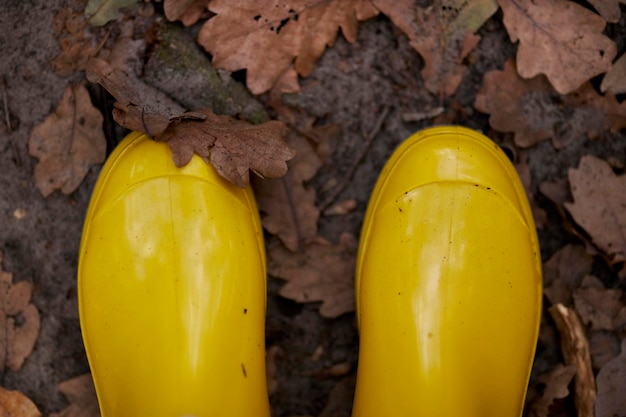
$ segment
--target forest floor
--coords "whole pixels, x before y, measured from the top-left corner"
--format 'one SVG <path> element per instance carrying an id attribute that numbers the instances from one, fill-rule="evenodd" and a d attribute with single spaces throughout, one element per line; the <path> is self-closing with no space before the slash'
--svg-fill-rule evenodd
<path id="1" fill-rule="evenodd" d="M 424 61 L 411 46 L 407 37 L 383 14 L 361 23 L 354 44 L 339 35 L 335 44 L 327 49 L 308 77 L 300 79 L 301 92 L 286 95 L 284 107 L 276 111 L 268 94 L 243 99 L 256 101 L 272 117 L 283 117 L 293 129 L 302 133 L 319 156 L 319 169 L 299 185 L 315 191 L 315 204 L 321 211 L 313 233 L 336 245 L 346 233 L 358 238 L 368 199 L 381 168 L 397 145 L 416 131 L 435 124 L 456 124 L 480 130 L 502 146 L 524 174 L 535 213 L 539 213 L 538 232 L 543 257 L 547 288 L 568 274 L 576 275 L 568 289 L 570 307 L 586 296 L 585 285 L 611 292 L 612 313 L 599 312 L 596 303 L 575 304 L 585 322 L 594 375 L 610 362 L 621 377 L 626 376 L 625 356 L 619 346 L 625 335 L 622 291 L 625 287 L 618 264 L 609 262 L 591 241 L 566 210 L 539 190 L 543 183 L 567 182 L 571 169 L 577 168 L 586 154 L 609 161 L 615 174 L 622 175 L 626 158 L 626 134 L 604 128 L 594 140 L 568 125 L 576 125 L 585 114 L 573 112 L 560 128 L 573 133 L 559 150 L 548 139 L 523 149 L 515 143 L 512 133 L 500 133 L 490 126 L 489 115 L 476 110 L 475 101 L 486 73 L 501 69 L 517 51 L 502 23 L 502 11 L 497 11 L 477 32 L 482 39 L 464 61 L 467 68 L 455 94 L 445 98 L 428 92 L 421 77 Z M 3 0 L 0 4 L 0 234 L 1 271 L 12 274 L 13 281 L 32 283 L 32 303 L 41 315 L 34 348 L 20 367 L 1 364 L 0 386 L 26 394 L 44 415 L 66 411 L 70 400 L 58 390 L 59 383 L 90 372 L 79 327 L 76 276 L 81 233 L 87 205 L 102 164 L 93 165 L 78 188 L 67 195 L 57 191 L 43 198 L 33 174 L 38 161 L 28 152 L 32 130 L 53 113 L 67 87 L 84 81 L 83 70 L 59 76 L 53 64 L 62 51 L 54 24 L 61 10 L 68 7 L 64 0 L 31 1 Z M 358 335 L 352 308 L 339 305 L 345 314 L 320 314 L 320 303 L 300 303 L 297 296 L 281 296 L 285 280 L 269 274 L 266 334 L 272 410 L 273 416 L 350 416 L 357 367 Z M 559 333 L 547 310 L 551 303 L 546 297 L 540 338 L 530 383 L 527 414 L 555 416 L 576 416 L 573 394 L 547 394 L 551 372 L 564 362 Z M 97 84 L 88 84 L 93 103 L 105 114 L 105 130 L 109 151 L 128 131 L 113 124 L 110 113 L 111 100 Z M 160 2 L 137 18 L 134 37 L 154 38 L 154 25 L 165 25 Z M 623 18 L 612 26 L 612 38 L 623 53 L 626 22 Z M 64 416 L 86 416 L 86 399 Z M 267 248 L 281 244 L 276 236 L 267 232 Z M 235 72 L 233 82 L 245 86 L 245 73 Z M 200 23 L 185 29 L 186 33 L 196 37 Z M 20 314 L 5 312 L 22 326 Z M 597 324 L 608 313 L 608 325 Z M 159 77 L 154 75 L 151 84 L 159 85 Z M 563 386 L 575 387 L 570 378 Z M 625 186 L 615 192 L 626 194 Z M 259 182 L 252 182 L 258 193 Z M 571 293 L 579 296 L 572 302 Z"/>

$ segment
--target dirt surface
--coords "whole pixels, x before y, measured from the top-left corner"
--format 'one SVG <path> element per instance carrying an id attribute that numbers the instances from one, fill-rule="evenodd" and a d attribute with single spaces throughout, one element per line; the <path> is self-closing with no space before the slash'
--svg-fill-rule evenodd
<path id="1" fill-rule="evenodd" d="M 44 200 L 34 184 L 33 171 L 36 160 L 27 154 L 30 131 L 54 110 L 66 86 L 81 79 L 82 72 L 64 79 L 56 76 L 50 63 L 60 50 L 53 32 L 53 17 L 63 4 L 62 0 L 32 1 L 3 0 L 0 5 L 0 83 L 4 82 L 6 105 L 0 100 L 0 116 L 11 115 L 12 127 L 0 124 L 0 250 L 4 253 L 3 270 L 13 273 L 15 281 L 26 280 L 34 283 L 33 302 L 41 312 L 42 324 L 34 351 L 19 372 L 6 370 L 0 374 L 0 386 L 21 391 L 31 398 L 45 415 L 62 409 L 68 404 L 56 388 L 60 382 L 89 371 L 81 339 L 77 307 L 76 272 L 81 229 L 89 198 L 100 168 L 93 168 L 78 190 L 68 196 L 56 192 Z M 319 233 L 335 243 L 344 231 L 358 236 L 368 198 L 380 170 L 395 147 L 412 133 L 433 123 L 432 117 L 419 122 L 405 122 L 402 115 L 420 112 L 426 113 L 442 107 L 447 122 L 471 127 L 487 134 L 519 155 L 509 136 L 490 131 L 488 117 L 472 108 L 484 72 L 501 68 L 516 50 L 502 26 L 500 11 L 480 30 L 481 42 L 468 58 L 471 65 L 457 93 L 450 99 L 441 100 L 427 92 L 419 75 L 424 62 L 386 17 L 380 16 L 361 25 L 357 42 L 351 45 L 342 38 L 325 53 L 310 77 L 301 81 L 303 92 L 289 97 L 289 104 L 317 119 L 316 125 L 339 125 L 341 130 L 330 157 L 310 184 L 318 190 L 318 204 L 325 202 L 331 193 L 323 188 L 331 181 L 347 181 L 347 187 L 334 201 L 356 199 L 357 209 L 342 216 L 321 216 Z M 278 387 L 271 399 L 273 415 L 277 417 L 297 415 L 349 416 L 357 362 L 358 340 L 354 314 L 346 314 L 336 319 L 326 319 L 318 315 L 316 304 L 300 304 L 277 295 L 283 281 L 271 277 L 268 284 L 267 347 L 274 347 Z M 536 201 L 547 213 L 548 221 L 539 233 L 544 261 L 566 243 L 579 241 L 565 230 L 559 214 L 548 200 L 537 192 L 537 185 L 547 179 L 566 178 L 568 168 L 577 166 L 582 155 L 589 154 L 626 160 L 626 139 L 623 134 L 614 134 L 605 140 L 590 141 L 581 136 L 559 152 L 547 141 L 527 151 Z M 558 344 L 539 346 L 533 378 L 549 369 L 561 360 Z M 601 262 L 596 261 L 593 272 L 608 284 L 615 284 L 615 275 Z M 368 135 L 375 135 L 371 145 L 353 175 L 348 170 L 365 146 Z M 561 415 L 572 415 L 571 405 L 564 404 Z M 120 140 L 124 132 L 118 128 L 116 138 Z"/>

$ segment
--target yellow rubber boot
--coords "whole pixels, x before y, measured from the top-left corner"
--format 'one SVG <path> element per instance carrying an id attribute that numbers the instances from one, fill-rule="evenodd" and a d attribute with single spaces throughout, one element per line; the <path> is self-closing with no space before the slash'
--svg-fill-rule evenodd
<path id="1" fill-rule="evenodd" d="M 213 169 L 196 156 L 183 168 L 175 168 L 167 144 L 156 143 L 140 133 L 132 133 L 120 144 L 104 166 L 91 200 L 82 236 L 78 278 L 80 318 L 84 341 L 103 417 L 233 417 L 270 416 L 266 385 L 264 329 L 266 291 L 265 255 L 257 209 L 250 189 L 240 189 L 221 179 Z"/>
<path id="2" fill-rule="evenodd" d="M 495 143 L 477 132 L 462 127 L 438 127 L 424 130 L 407 139 L 393 155 L 381 173 L 370 201 L 362 231 L 357 263 L 356 292 L 360 339 L 359 364 L 353 417 L 519 417 L 522 411 L 539 328 L 542 290 L 541 263 L 535 226 L 524 190 L 513 166 Z"/>

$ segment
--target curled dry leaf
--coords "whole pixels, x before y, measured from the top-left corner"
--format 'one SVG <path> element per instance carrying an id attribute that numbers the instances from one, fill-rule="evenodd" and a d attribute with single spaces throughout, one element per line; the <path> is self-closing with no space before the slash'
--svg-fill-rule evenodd
<path id="1" fill-rule="evenodd" d="M 411 46 L 418 51 L 425 61 L 425 66 L 422 72 L 426 88 L 432 93 L 448 96 L 452 95 L 458 87 L 465 71 L 465 66 L 461 63 L 478 43 L 481 38 L 474 33 L 499 9 L 496 0 L 436 0 L 427 8 L 420 7 L 412 0 L 399 1 L 395 0 L 374 0 L 374 5 L 394 22 L 409 38 Z"/>
<path id="2" fill-rule="evenodd" d="M 570 244 L 560 249 L 543 265 L 544 287 L 544 292 L 550 302 L 553 304 L 561 303 L 565 305 L 572 305 L 572 291 L 579 287 L 584 277 L 591 272 L 593 261 L 593 257 L 587 253 L 583 246 Z"/>
<path id="3" fill-rule="evenodd" d="M 255 191 L 259 208 L 262 214 L 262 223 L 267 231 L 279 237 L 285 246 L 290 250 L 295 252 L 304 250 L 304 245 L 314 240 L 317 235 L 317 222 L 320 214 L 318 209 L 315 205 L 316 193 L 314 189 L 306 186 L 305 182 L 311 179 L 321 167 L 322 163 L 307 139 L 297 134 L 290 134 L 287 139 L 287 144 L 296 150 L 296 155 L 288 164 L 290 169 L 283 178 L 264 181 L 255 184 Z"/>
<path id="4" fill-rule="evenodd" d="M 333 318 L 354 310 L 354 288 L 353 284 L 356 247 L 356 240 L 354 236 L 346 233 L 341 235 L 339 244 L 335 245 L 320 237 L 314 242 L 306 246 L 303 253 L 293 253 L 280 245 L 270 248 L 268 252 L 268 272 L 272 275 L 288 281 L 286 285 L 280 290 L 280 295 L 301 303 L 323 301 L 319 312 L 323 317 Z"/>
<path id="5" fill-rule="evenodd" d="M 17 391 L 11 391 L 0 387 L 0 416 L 9 417 L 41 417 L 41 414 L 33 402 L 21 392 Z"/>
<path id="6" fill-rule="evenodd" d="M 165 0 L 163 5 L 166 18 L 170 21 L 180 20 L 185 26 L 190 26 L 196 23 L 200 18 L 203 12 L 207 11 L 207 5 L 210 0 Z"/>
<path id="7" fill-rule="evenodd" d="M 70 404 L 65 409 L 58 413 L 52 413 L 49 417 L 100 417 L 100 413 L 95 390 L 91 374 L 84 374 L 62 382 L 58 386 L 58 390 L 66 397 Z"/>
<path id="8" fill-rule="evenodd" d="M 198 42 L 213 55 L 213 65 L 233 71 L 247 68 L 247 86 L 255 94 L 260 94 L 269 90 L 283 74 L 293 65 L 298 73 L 303 76 L 310 75 L 316 62 L 328 46 L 333 46 L 339 27 L 349 43 L 356 40 L 358 21 L 367 19 L 374 16 L 378 13 L 369 0 L 276 0 L 261 2 L 250 0 L 212 0 L 208 8 L 217 15 L 208 20 L 199 33 Z"/>
<path id="9" fill-rule="evenodd" d="M 54 113 L 48 116 L 44 122 L 34 128 L 29 139 L 29 153 L 40 160 L 34 170 L 36 185 L 45 198 L 55 190 L 60 189 L 64 194 L 69 194 L 76 190 L 86 175 L 91 165 L 102 163 L 105 158 L 106 142 L 102 128 L 103 118 L 100 112 L 92 104 L 86 87 L 82 84 L 67 87 L 59 104 Z"/>
<path id="10" fill-rule="evenodd" d="M 557 91 L 563 95 L 578 89 L 585 81 L 608 70 L 617 51 L 615 43 L 609 38 L 602 34 L 606 24 L 603 18 L 572 1 L 552 0 L 498 0 L 504 14 L 504 24 L 513 42 L 520 41 L 517 56 L 517 69 L 522 77 L 531 78 L 544 73 Z"/>
<path id="11" fill-rule="evenodd" d="M 582 157 L 578 169 L 570 169 L 568 174 L 574 203 L 565 203 L 565 207 L 571 214 L 574 219 L 591 237 L 594 244 L 615 262 L 626 260 L 626 208 L 626 175 L 616 176 L 608 163 L 594 156 L 588 155 Z"/>
<path id="12" fill-rule="evenodd" d="M 597 398 L 595 410 L 597 417 L 626 417 L 626 397 L 624 394 L 624 381 L 626 381 L 626 339 L 623 339 L 621 349 L 621 354 L 604 366 L 599 372 L 597 376 Z"/>
<path id="13" fill-rule="evenodd" d="M 509 60 L 502 71 L 492 71 L 485 74 L 481 88 L 476 97 L 475 105 L 479 111 L 490 114 L 489 123 L 495 130 L 515 133 L 515 143 L 521 147 L 530 147 L 543 140 L 550 138 L 557 149 L 562 148 L 571 140 L 581 135 L 585 134 L 592 138 L 600 137 L 607 130 L 618 131 L 626 126 L 626 106 L 618 103 L 613 94 L 599 95 L 590 83 L 586 83 L 577 90 L 566 96 L 558 94 L 542 75 L 528 80 L 520 77 L 515 68 L 515 60 Z"/>
<path id="14" fill-rule="evenodd" d="M 4 371 L 5 367 L 13 371 L 20 370 L 25 360 L 32 353 L 40 328 L 40 316 L 36 307 L 30 301 L 32 290 L 32 283 L 25 281 L 13 283 L 11 274 L 0 269 L 0 372 Z M 0 267 L 2 262 L 2 256 L 0 252 Z M 18 316 L 20 324 L 17 324 Z"/>
<path id="15" fill-rule="evenodd" d="M 576 373 L 576 367 L 572 365 L 566 366 L 559 364 L 555 368 L 539 377 L 537 382 L 545 385 L 545 389 L 542 396 L 536 399 L 532 404 L 530 409 L 529 416 L 536 417 L 547 417 L 550 407 L 556 399 L 561 399 L 567 397 L 569 393 L 568 386 Z"/>
<path id="16" fill-rule="evenodd" d="M 253 171 L 264 178 L 276 178 L 285 175 L 287 171 L 286 161 L 294 157 L 294 151 L 283 142 L 282 138 L 287 132 L 287 127 L 280 121 L 271 121 L 256 125 L 227 116 L 216 115 L 209 109 L 189 114 L 183 120 L 173 120 L 172 124 L 156 139 L 160 141 L 166 141 L 172 151 L 174 161 L 177 166 L 182 166 L 188 163 L 194 152 L 213 165 L 219 174 L 240 187 L 249 185 L 249 170 Z M 205 120 L 198 120 L 197 114 L 205 115 Z M 195 115 L 195 120 L 189 117 Z"/>
<path id="17" fill-rule="evenodd" d="M 135 75 L 121 69 L 104 60 L 93 58 L 87 62 L 86 75 L 88 80 L 100 84 L 117 99 L 113 113 L 114 119 L 122 126 L 132 130 L 141 131 L 151 136 L 158 135 L 165 131 L 173 119 L 182 118 L 185 112 L 183 108 L 164 94 L 140 81 Z"/>

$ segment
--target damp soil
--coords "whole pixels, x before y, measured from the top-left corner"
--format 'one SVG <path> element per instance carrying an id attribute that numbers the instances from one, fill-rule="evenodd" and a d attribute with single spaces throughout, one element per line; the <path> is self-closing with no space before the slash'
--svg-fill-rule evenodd
<path id="1" fill-rule="evenodd" d="M 56 388 L 60 382 L 89 371 L 81 338 L 77 305 L 76 275 L 79 243 L 85 213 L 100 167 L 93 168 L 77 191 L 67 196 L 57 192 L 44 199 L 35 186 L 33 171 L 36 161 L 27 151 L 30 131 L 54 110 L 66 86 L 83 78 L 82 72 L 63 79 L 54 73 L 50 62 L 60 51 L 53 32 L 53 16 L 64 5 L 62 0 L 2 0 L 0 4 L 0 83 L 6 99 L 0 103 L 0 116 L 10 115 L 11 127 L 2 122 L 0 133 L 0 250 L 4 253 L 3 270 L 13 273 L 15 281 L 26 280 L 34 283 L 33 302 L 41 313 L 41 330 L 33 352 L 18 372 L 6 370 L 0 373 L 0 385 L 10 389 L 18 389 L 30 397 L 45 415 L 62 409 L 68 404 Z M 384 163 L 398 144 L 415 131 L 433 124 L 432 118 L 414 122 L 405 121 L 407 114 L 428 113 L 441 108 L 450 123 L 467 126 L 488 134 L 499 143 L 511 144 L 511 137 L 490 131 L 487 116 L 473 109 L 474 98 L 486 71 L 502 68 L 506 59 L 514 55 L 516 49 L 501 25 L 499 12 L 480 30 L 481 42 L 468 58 L 469 68 L 456 94 L 452 98 L 441 99 L 427 92 L 420 77 L 424 63 L 402 34 L 383 15 L 361 24 L 357 42 L 350 44 L 341 37 L 322 57 L 311 76 L 302 81 L 302 93 L 289 97 L 290 104 L 316 119 L 316 125 L 338 125 L 342 132 L 333 144 L 332 153 L 310 185 L 318 190 L 318 203 L 322 204 L 330 197 L 324 186 L 332 179 L 346 182 L 346 187 L 334 200 L 354 199 L 358 204 L 356 210 L 341 216 L 322 216 L 319 223 L 320 234 L 335 242 L 342 232 L 358 235 L 369 195 Z M 354 313 L 334 319 L 321 318 L 315 304 L 300 304 L 277 295 L 283 282 L 270 277 L 268 281 L 267 346 L 279 346 L 275 358 L 278 387 L 271 399 L 273 416 L 349 416 L 357 364 L 358 340 Z M 569 168 L 576 167 L 581 156 L 588 153 L 625 159 L 626 140 L 621 136 L 602 141 L 574 140 L 565 150 L 557 151 L 547 141 L 531 149 L 527 153 L 534 185 L 548 179 L 565 178 Z M 548 214 L 548 223 L 539 233 L 543 260 L 575 238 L 564 229 L 560 216 L 549 202 L 534 187 L 536 201 Z M 539 348 L 533 376 L 545 371 L 561 361 L 557 344 Z M 118 142 L 125 132 L 118 128 L 114 134 Z"/>

